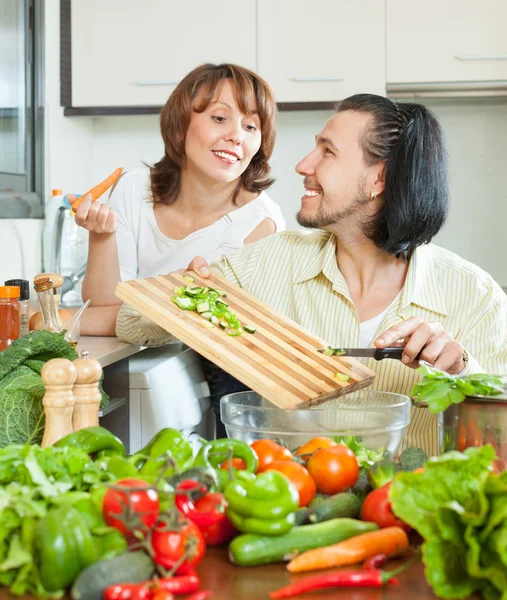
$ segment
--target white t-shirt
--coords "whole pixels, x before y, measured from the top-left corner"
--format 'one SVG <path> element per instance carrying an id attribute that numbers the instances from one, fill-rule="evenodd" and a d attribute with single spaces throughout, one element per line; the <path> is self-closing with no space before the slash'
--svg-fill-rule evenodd
<path id="1" fill-rule="evenodd" d="M 118 215 L 118 228 L 116 233 L 121 279 L 126 280 L 149 277 L 185 268 L 195 256 L 203 256 L 209 264 L 218 260 L 224 255 L 229 255 L 244 245 L 244 241 L 265 218 L 270 218 L 275 222 L 277 231 L 285 230 L 285 222 L 280 207 L 264 192 L 247 204 L 225 215 L 212 225 L 196 231 L 181 240 L 170 239 L 161 232 L 156 221 L 150 183 L 150 172 L 146 166 L 125 173 L 118 182 L 111 195 L 108 202 Z"/>
<path id="2" fill-rule="evenodd" d="M 390 307 L 389 305 L 385 310 L 378 315 L 366 321 L 360 323 L 359 338 L 359 348 L 369 348 L 374 340 L 378 329 L 386 314 Z"/>

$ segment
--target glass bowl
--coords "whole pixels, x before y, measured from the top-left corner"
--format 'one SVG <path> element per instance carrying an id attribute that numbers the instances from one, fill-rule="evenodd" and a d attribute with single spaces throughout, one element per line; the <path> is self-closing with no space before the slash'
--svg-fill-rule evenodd
<path id="1" fill-rule="evenodd" d="M 288 410 L 278 408 L 255 392 L 247 391 L 223 396 L 221 400 L 221 418 L 229 437 L 251 443 L 258 439 L 266 438 L 274 440 L 293 450 L 316 436 L 336 437 L 353 436 L 358 437 L 367 448 L 374 450 L 386 449 L 390 455 L 395 455 L 402 441 L 404 433 L 410 421 L 411 400 L 408 396 L 392 393 L 376 391 L 361 391 L 345 395 L 312 408 Z"/>

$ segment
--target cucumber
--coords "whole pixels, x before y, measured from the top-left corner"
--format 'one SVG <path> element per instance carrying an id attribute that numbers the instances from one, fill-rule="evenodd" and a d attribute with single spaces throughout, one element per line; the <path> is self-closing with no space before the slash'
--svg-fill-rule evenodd
<path id="1" fill-rule="evenodd" d="M 71 599 L 76 600 L 102 600 L 104 590 L 111 585 L 122 583 L 140 583 L 151 579 L 154 569 L 153 563 L 150 557 L 143 552 L 132 552 L 110 559 L 97 562 L 84 569 L 75 580 L 71 589 Z"/>
<path id="2" fill-rule="evenodd" d="M 317 523 L 337 518 L 354 518 L 359 516 L 362 503 L 355 494 L 348 492 L 333 495 L 322 501 L 312 508 L 310 515 L 308 516 L 308 520 L 313 523 Z"/>
<path id="3" fill-rule="evenodd" d="M 235 538 L 229 545 L 229 557 L 232 563 L 239 566 L 254 566 L 290 560 L 300 553 L 309 550 L 334 544 L 355 536 L 379 529 L 376 524 L 347 518 L 343 518 L 310 525 L 297 526 L 284 535 L 278 536 L 266 536 L 250 534 L 243 534 Z"/>

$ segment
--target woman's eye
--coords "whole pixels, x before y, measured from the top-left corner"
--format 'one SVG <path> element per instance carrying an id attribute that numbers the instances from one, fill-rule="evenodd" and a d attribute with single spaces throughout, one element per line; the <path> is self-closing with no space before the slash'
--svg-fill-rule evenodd
<path id="1" fill-rule="evenodd" d="M 225 117 L 220 116 L 212 115 L 212 119 L 216 122 L 219 123 L 225 122 Z"/>
<path id="2" fill-rule="evenodd" d="M 332 155 L 333 155 L 333 153 L 329 148 L 325 148 L 325 154 Z"/>
<path id="3" fill-rule="evenodd" d="M 247 130 L 252 132 L 257 131 L 257 127 L 253 125 L 249 124 L 245 126 Z"/>

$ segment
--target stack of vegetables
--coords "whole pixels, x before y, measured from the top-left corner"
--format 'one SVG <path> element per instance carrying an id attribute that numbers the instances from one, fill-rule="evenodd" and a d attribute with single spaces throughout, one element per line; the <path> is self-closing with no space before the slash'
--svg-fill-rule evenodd
<path id="1" fill-rule="evenodd" d="M 380 569 L 388 558 L 408 554 L 408 534 L 413 527 L 426 539 L 423 551 L 428 580 L 441 598 L 457 598 L 479 590 L 487 600 L 505 599 L 500 590 L 507 588 L 506 534 L 507 476 L 491 474 L 492 448 L 453 452 L 430 461 L 419 448 L 406 449 L 396 463 L 386 457 L 383 449 L 376 453 L 366 448 L 358 438 L 315 438 L 293 452 L 269 439 L 248 443 L 227 439 L 205 442 L 197 454 L 179 431 L 164 428 L 139 452 L 127 458 L 122 442 L 99 426 L 72 433 L 50 448 L 42 449 L 35 445 L 11 445 L 0 450 L 0 582 L 17 595 L 29 593 L 41 598 L 60 597 L 69 590 L 73 600 L 172 600 L 173 596 L 191 594 L 188 599 L 203 600 L 213 593 L 202 589 L 197 569 L 209 546 L 228 544 L 230 561 L 241 568 L 286 561 L 289 572 L 297 573 L 337 567 L 348 567 L 328 574 L 305 576 L 290 586 L 272 592 L 271 598 L 289 597 L 317 588 L 358 586 L 379 588 L 396 582 L 396 575 L 410 560 L 394 572 Z"/>

